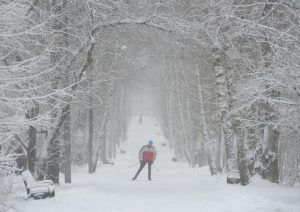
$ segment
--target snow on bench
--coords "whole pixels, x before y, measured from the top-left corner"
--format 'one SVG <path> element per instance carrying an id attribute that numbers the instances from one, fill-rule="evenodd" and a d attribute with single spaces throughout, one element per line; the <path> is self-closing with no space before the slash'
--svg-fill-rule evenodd
<path id="1" fill-rule="evenodd" d="M 43 199 L 47 197 L 53 197 L 55 196 L 54 183 L 50 180 L 35 181 L 30 171 L 28 170 L 26 170 L 22 172 L 22 177 L 26 188 L 27 194 L 27 198 L 31 198 L 32 197 L 35 199 Z"/>

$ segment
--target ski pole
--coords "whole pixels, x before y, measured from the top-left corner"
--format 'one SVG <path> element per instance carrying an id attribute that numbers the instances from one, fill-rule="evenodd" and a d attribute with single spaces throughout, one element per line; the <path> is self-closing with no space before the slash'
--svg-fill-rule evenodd
<path id="1" fill-rule="evenodd" d="M 154 164 L 153 166 L 158 173 L 159 171 L 159 170 Z"/>
<path id="2" fill-rule="evenodd" d="M 128 166 L 128 168 L 130 168 L 135 166 L 140 162 L 137 162 L 133 164 Z"/>

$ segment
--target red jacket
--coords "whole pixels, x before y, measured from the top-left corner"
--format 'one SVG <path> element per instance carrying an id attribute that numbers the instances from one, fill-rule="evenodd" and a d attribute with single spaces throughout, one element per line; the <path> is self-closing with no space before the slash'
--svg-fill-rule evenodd
<path id="1" fill-rule="evenodd" d="M 156 158 L 157 153 L 155 148 L 154 146 L 146 145 L 142 147 L 139 153 L 139 160 L 142 161 L 152 161 L 154 162 Z"/>

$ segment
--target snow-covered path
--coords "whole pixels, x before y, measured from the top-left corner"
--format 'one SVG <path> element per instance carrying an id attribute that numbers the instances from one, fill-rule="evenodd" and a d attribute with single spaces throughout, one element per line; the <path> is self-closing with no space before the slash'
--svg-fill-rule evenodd
<path id="1" fill-rule="evenodd" d="M 15 210 L 23 212 L 133 212 L 195 212 L 226 211 L 231 212 L 238 211 L 273 212 L 277 211 L 296 212 L 300 211 L 300 187 L 289 188 L 275 185 L 255 178 L 252 183 L 245 187 L 238 185 L 226 185 L 224 175 L 211 177 L 207 168 L 191 168 L 185 163 L 179 162 L 175 163 L 171 161 L 172 154 L 170 149 L 161 145 L 165 140 L 163 133 L 155 120 L 145 116 L 141 125 L 137 117 L 132 119 L 128 134 L 128 142 L 123 142 L 121 148 L 126 150 L 126 154 L 118 154 L 115 165 L 107 165 L 99 167 L 96 174 L 91 175 L 87 173 L 86 169 L 77 170 L 73 175 L 73 183 L 70 185 L 61 185 L 56 188 L 56 197 L 51 199 L 39 200 L 20 201 L 15 204 Z M 146 144 L 149 139 L 153 139 L 158 152 L 158 156 L 155 165 L 159 171 L 153 170 L 152 175 L 153 181 L 148 181 L 146 175 L 147 166 L 136 181 L 130 181 L 139 166 L 127 167 L 137 162 L 137 155 L 139 150 L 142 145 Z"/>

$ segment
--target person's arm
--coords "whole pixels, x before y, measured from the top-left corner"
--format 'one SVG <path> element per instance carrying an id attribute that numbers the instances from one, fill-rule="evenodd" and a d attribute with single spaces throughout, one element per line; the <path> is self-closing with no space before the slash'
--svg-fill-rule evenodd
<path id="1" fill-rule="evenodd" d="M 140 151 L 138 157 L 139 161 L 142 161 L 143 157 L 144 147 L 146 146 L 143 146 Z"/>

